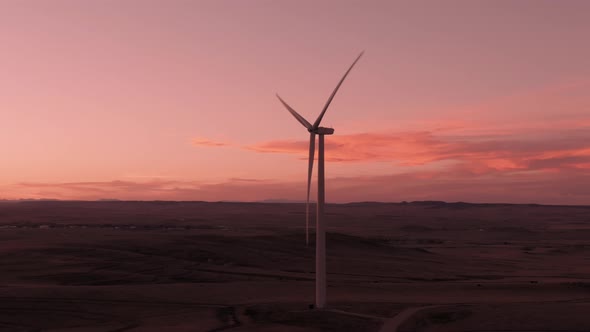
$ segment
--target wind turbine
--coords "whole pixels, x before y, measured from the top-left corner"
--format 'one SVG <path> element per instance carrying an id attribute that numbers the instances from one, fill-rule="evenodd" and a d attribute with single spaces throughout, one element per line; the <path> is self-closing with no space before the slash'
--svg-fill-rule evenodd
<path id="1" fill-rule="evenodd" d="M 326 303 L 326 279 L 325 256 L 325 246 L 324 213 L 325 194 L 324 179 L 324 136 L 334 134 L 334 128 L 319 127 L 325 113 L 341 85 L 349 73 L 365 51 L 362 51 L 345 73 L 328 99 L 323 109 L 313 125 L 291 107 L 277 94 L 277 98 L 294 117 L 299 122 L 307 129 L 310 134 L 307 186 L 306 213 L 306 245 L 309 245 L 309 206 L 310 188 L 315 152 L 315 136 L 319 135 L 318 148 L 318 185 L 316 231 L 316 260 L 315 264 L 316 274 L 316 308 L 320 309 L 325 307 Z"/>

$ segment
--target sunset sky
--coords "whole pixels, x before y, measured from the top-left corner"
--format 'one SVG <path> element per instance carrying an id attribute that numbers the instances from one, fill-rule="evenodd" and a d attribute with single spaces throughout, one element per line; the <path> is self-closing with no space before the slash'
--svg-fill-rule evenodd
<path id="1" fill-rule="evenodd" d="M 304 200 L 308 133 L 275 98 L 276 92 L 312 123 L 341 76 L 362 49 L 365 54 L 344 83 L 322 123 L 335 129 L 335 134 L 326 138 L 327 197 L 328 202 L 426 200 L 566 204 L 590 204 L 590 1 L 437 1 L 358 1 L 100 0 L 0 0 L 0 200 L 21 198 L 252 201 L 271 199 Z"/>

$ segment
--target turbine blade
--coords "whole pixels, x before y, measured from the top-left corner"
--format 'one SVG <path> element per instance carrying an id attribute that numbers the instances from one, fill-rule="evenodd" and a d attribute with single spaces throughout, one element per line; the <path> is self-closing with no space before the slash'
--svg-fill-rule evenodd
<path id="1" fill-rule="evenodd" d="M 351 70 L 364 53 L 364 51 L 359 54 L 359 55 L 346 72 L 330 96 L 325 105 L 322 111 L 318 117 L 313 125 L 314 130 L 318 128 L 325 113 L 341 85 Z"/>
<path id="2" fill-rule="evenodd" d="M 280 101 L 291 114 L 304 126 L 308 129 L 312 129 L 312 125 L 304 118 L 300 115 L 292 108 L 277 94 L 276 95 L 277 97 Z"/>
<path id="3" fill-rule="evenodd" d="M 311 132 L 310 135 L 309 159 L 308 164 L 308 171 L 307 188 L 306 211 L 306 246 L 310 245 L 309 244 L 309 208 L 310 188 L 312 176 L 313 167 L 315 152 L 315 133 Z"/>

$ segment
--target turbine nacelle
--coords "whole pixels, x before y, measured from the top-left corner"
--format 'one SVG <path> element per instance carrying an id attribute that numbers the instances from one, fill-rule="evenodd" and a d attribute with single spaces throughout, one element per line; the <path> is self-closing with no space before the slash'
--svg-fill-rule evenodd
<path id="1" fill-rule="evenodd" d="M 318 128 L 314 130 L 313 128 L 308 130 L 311 134 L 312 133 L 320 135 L 331 135 L 334 133 L 334 129 L 333 128 L 319 127 Z"/>

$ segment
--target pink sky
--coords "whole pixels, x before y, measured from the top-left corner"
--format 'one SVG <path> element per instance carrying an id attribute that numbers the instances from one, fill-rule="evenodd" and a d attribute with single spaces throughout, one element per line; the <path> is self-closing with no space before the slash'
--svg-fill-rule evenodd
<path id="1" fill-rule="evenodd" d="M 283 108 L 273 94 L 277 92 L 312 123 L 340 77 L 361 50 L 367 51 L 341 88 L 322 123 L 335 128 L 335 135 L 326 138 L 327 200 L 333 202 L 364 201 L 437 200 L 487 202 L 590 204 L 590 1 L 258 1 L 108 0 L 98 1 L 58 0 L 0 0 L 0 198 L 243 200 L 283 199 L 300 200 L 305 198 L 307 132 Z"/>

